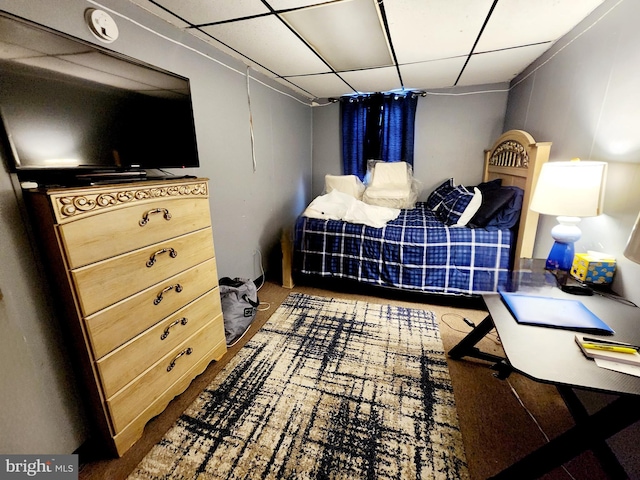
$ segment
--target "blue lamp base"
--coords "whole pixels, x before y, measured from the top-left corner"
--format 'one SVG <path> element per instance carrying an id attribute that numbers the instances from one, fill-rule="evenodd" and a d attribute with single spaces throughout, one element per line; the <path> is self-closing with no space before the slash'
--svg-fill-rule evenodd
<path id="1" fill-rule="evenodd" d="M 548 270 L 557 270 L 568 271 L 571 269 L 575 252 L 574 242 L 581 238 L 581 231 L 577 225 L 580 221 L 580 218 L 559 216 L 557 219 L 559 223 L 551 230 L 551 234 L 555 241 L 547 259 L 545 268 Z"/>
<path id="2" fill-rule="evenodd" d="M 550 270 L 559 270 L 568 271 L 571 269 L 575 252 L 574 243 L 564 243 L 556 241 L 553 246 L 546 261 L 545 269 Z"/>

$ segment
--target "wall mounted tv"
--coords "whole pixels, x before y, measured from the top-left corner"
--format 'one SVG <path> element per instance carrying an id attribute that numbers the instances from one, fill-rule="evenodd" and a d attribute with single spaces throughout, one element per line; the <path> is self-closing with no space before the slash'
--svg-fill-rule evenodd
<path id="1" fill-rule="evenodd" d="M 12 170 L 16 172 L 21 181 L 29 180 L 52 184 L 68 183 L 78 178 L 117 175 L 143 176 L 146 170 L 191 167 L 199 167 L 189 82 L 186 78 L 161 70 L 69 36 L 2 14 L 0 21 L 0 114 L 4 131 L 5 155 Z"/>

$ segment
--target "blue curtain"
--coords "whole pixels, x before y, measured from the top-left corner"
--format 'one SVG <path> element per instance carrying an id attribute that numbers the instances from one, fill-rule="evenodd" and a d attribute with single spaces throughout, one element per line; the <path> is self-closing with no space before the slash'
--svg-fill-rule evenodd
<path id="1" fill-rule="evenodd" d="M 380 158 L 388 162 L 404 161 L 413 166 L 415 114 L 419 95 L 411 94 L 401 96 L 388 94 L 383 97 L 381 113 L 382 118 L 380 136 Z"/>
<path id="2" fill-rule="evenodd" d="M 341 99 L 342 132 L 343 148 L 343 174 L 354 174 L 363 180 L 367 169 L 366 160 L 374 159 L 392 162 L 405 161 L 413 166 L 415 114 L 419 96 L 412 92 L 404 94 L 393 94 L 389 93 L 347 97 Z"/>
<path id="3" fill-rule="evenodd" d="M 355 174 L 362 180 L 366 171 L 366 162 L 364 153 L 366 144 L 366 139 L 365 135 L 367 130 L 368 97 L 352 97 L 341 99 L 342 136 L 343 162 L 343 172 L 345 175 L 350 174 Z"/>

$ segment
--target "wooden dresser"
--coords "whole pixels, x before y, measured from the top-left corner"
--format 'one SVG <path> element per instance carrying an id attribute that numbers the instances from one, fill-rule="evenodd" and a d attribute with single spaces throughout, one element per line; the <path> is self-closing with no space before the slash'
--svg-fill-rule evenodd
<path id="1" fill-rule="evenodd" d="M 226 347 L 218 284 L 206 179 L 181 179 L 74 188 L 31 189 L 25 196 L 55 284 L 53 289 L 59 297 L 78 364 L 85 380 L 93 417 L 104 440 L 114 453 L 121 455 L 141 436 L 146 423 L 164 410 L 168 403 L 214 360 L 218 360 L 226 353 Z"/>

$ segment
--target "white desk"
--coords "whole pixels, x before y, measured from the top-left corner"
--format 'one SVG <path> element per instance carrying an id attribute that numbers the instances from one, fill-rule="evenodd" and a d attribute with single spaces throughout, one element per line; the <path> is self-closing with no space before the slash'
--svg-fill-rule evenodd
<path id="1" fill-rule="evenodd" d="M 588 415 L 584 409 L 576 416 L 576 425 L 550 442 L 492 478 L 499 479 L 533 479 L 564 463 L 585 450 L 592 449 L 602 457 L 608 455 L 603 441 L 626 427 L 640 420 L 640 378 L 601 368 L 583 355 L 574 339 L 576 331 L 518 324 L 503 302 L 499 294 L 487 294 L 482 296 L 490 314 L 457 345 L 448 354 L 454 359 L 470 356 L 497 363 L 498 376 L 504 378 L 512 369 L 536 381 L 556 385 L 565 401 L 572 402 L 576 400 L 574 388 L 619 395 L 612 403 L 592 415 Z M 513 291 L 535 295 L 577 299 L 615 330 L 615 335 L 606 338 L 640 345 L 640 308 L 598 295 L 588 296 L 574 296 L 563 292 L 546 276 L 515 272 Z M 481 352 L 474 345 L 495 326 L 506 355 L 505 359 Z M 614 478 L 621 478 L 622 472 L 612 472 Z"/>

